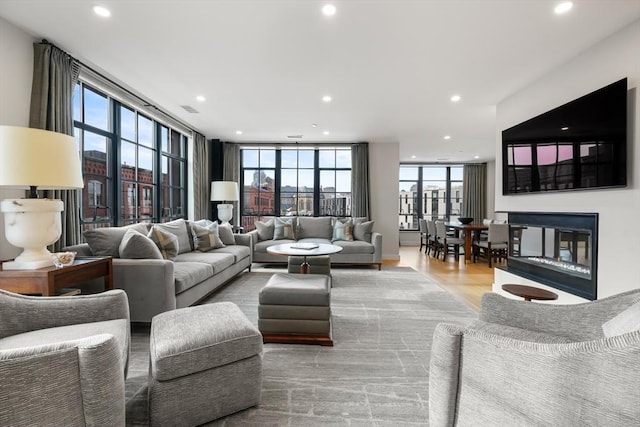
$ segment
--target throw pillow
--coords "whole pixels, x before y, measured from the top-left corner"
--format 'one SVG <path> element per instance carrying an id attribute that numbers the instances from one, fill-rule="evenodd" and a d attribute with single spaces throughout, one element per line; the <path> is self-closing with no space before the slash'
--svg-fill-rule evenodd
<path id="1" fill-rule="evenodd" d="M 233 234 L 233 230 L 231 224 L 226 223 L 224 224 L 220 224 L 218 228 L 219 236 L 221 240 L 224 245 L 235 245 L 235 238 Z"/>
<path id="2" fill-rule="evenodd" d="M 156 245 L 160 251 L 164 259 L 171 260 L 175 260 L 179 252 L 179 244 L 177 236 L 164 230 L 156 225 L 154 225 L 149 232 L 148 236 Z"/>
<path id="3" fill-rule="evenodd" d="M 131 259 L 163 259 L 162 255 L 155 243 L 147 236 L 134 229 L 128 229 L 123 237 L 119 247 L 119 254 L 120 258 Z"/>
<path id="4" fill-rule="evenodd" d="M 265 222 L 260 221 L 256 221 L 255 224 L 257 231 L 259 241 L 272 240 L 274 233 L 274 222 L 276 221 L 272 218 Z"/>
<path id="5" fill-rule="evenodd" d="M 133 229 L 142 233 L 143 234 L 147 234 L 147 225 L 143 223 L 139 223 L 121 227 L 113 227 L 97 228 L 84 231 L 83 235 L 90 248 L 92 255 L 97 256 L 110 256 L 115 258 L 119 258 L 119 247 L 123 237 L 128 229 Z"/>
<path id="6" fill-rule="evenodd" d="M 293 222 L 291 218 L 287 219 L 275 218 L 273 239 L 276 240 L 286 239 L 295 240 L 293 228 Z"/>
<path id="7" fill-rule="evenodd" d="M 351 220 L 347 220 L 346 222 L 336 221 L 334 225 L 333 232 L 333 237 L 331 241 L 333 242 L 341 240 L 344 241 L 354 241 L 353 234 L 353 225 Z"/>
<path id="8" fill-rule="evenodd" d="M 193 240 L 187 222 L 183 219 L 178 219 L 168 222 L 159 224 L 155 224 L 154 227 L 158 227 L 164 231 L 172 234 L 176 236 L 178 240 L 179 246 L 179 254 L 190 252 L 194 250 L 193 244 Z"/>
<path id="9" fill-rule="evenodd" d="M 607 338 L 631 332 L 640 330 L 640 301 L 638 301 L 602 325 L 603 333 Z"/>
<path id="10" fill-rule="evenodd" d="M 333 234 L 332 217 L 298 217 L 297 219 L 298 229 L 296 234 L 298 239 L 309 238 L 316 238 L 331 239 Z"/>
<path id="11" fill-rule="evenodd" d="M 192 223 L 191 228 L 194 239 L 196 250 L 203 252 L 206 252 L 216 248 L 220 248 L 225 247 L 218 234 L 218 223 L 213 223 L 207 227 L 205 227 Z"/>
<path id="12" fill-rule="evenodd" d="M 365 241 L 371 243 L 374 221 L 368 221 L 354 225 L 353 231 L 353 235 L 356 240 Z"/>

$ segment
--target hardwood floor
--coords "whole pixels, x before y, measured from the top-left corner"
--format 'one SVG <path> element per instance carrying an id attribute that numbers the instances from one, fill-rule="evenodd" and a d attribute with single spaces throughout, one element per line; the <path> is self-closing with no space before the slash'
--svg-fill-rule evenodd
<path id="1" fill-rule="evenodd" d="M 438 283 L 446 290 L 478 312 L 480 308 L 480 300 L 483 294 L 491 291 L 494 277 L 493 268 L 489 268 L 486 261 L 480 261 L 476 264 L 469 262 L 465 263 L 462 256 L 457 264 L 451 256 L 445 261 L 428 256 L 423 252 L 418 252 L 418 246 L 401 246 L 399 252 L 401 261 L 385 261 L 382 265 L 410 266 L 421 272 Z"/>

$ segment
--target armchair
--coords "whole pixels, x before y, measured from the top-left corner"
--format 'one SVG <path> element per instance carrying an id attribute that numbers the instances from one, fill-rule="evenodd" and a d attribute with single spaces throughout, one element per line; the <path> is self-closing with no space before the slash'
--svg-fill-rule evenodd
<path id="1" fill-rule="evenodd" d="M 126 294 L 121 290 L 113 290 L 100 294 L 70 297 L 28 297 L 0 290 L 0 425 L 22 426 L 33 425 L 96 426 L 125 426 L 125 412 L 124 382 L 127 371 L 130 347 L 129 310 Z"/>
<path id="2" fill-rule="evenodd" d="M 640 289 L 587 303 L 572 305 L 541 304 L 509 299 L 493 293 L 483 295 L 479 320 L 465 327 L 443 323 L 436 326 L 431 355 L 429 397 L 430 426 L 529 425 L 591 425 L 624 426 L 640 424 L 640 368 L 640 331 L 637 326 L 622 334 L 606 337 L 602 325 L 623 312 L 637 311 L 640 298 Z"/>

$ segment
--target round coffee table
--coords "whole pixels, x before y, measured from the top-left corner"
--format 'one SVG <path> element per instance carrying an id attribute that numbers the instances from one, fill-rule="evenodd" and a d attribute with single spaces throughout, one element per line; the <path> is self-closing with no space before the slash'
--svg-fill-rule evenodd
<path id="1" fill-rule="evenodd" d="M 285 244 L 281 244 L 267 247 L 267 252 L 275 255 L 298 256 L 303 256 L 303 261 L 300 267 L 300 274 L 308 274 L 310 269 L 307 260 L 307 256 L 313 256 L 328 255 L 338 253 L 344 249 L 340 246 L 322 243 L 312 244 L 289 243 Z"/>
<path id="2" fill-rule="evenodd" d="M 524 298 L 525 301 L 540 300 L 556 300 L 559 296 L 553 292 L 549 291 L 539 288 L 523 285 L 510 284 L 506 284 L 501 286 L 503 290 L 517 296 Z"/>

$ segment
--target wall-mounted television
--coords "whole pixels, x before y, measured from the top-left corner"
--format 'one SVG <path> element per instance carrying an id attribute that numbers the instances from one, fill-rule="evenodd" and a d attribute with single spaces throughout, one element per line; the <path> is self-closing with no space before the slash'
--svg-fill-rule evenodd
<path id="1" fill-rule="evenodd" d="M 627 79 L 625 78 L 503 131 L 502 136 L 503 180 L 503 195 L 524 193 L 601 188 L 627 186 Z"/>

